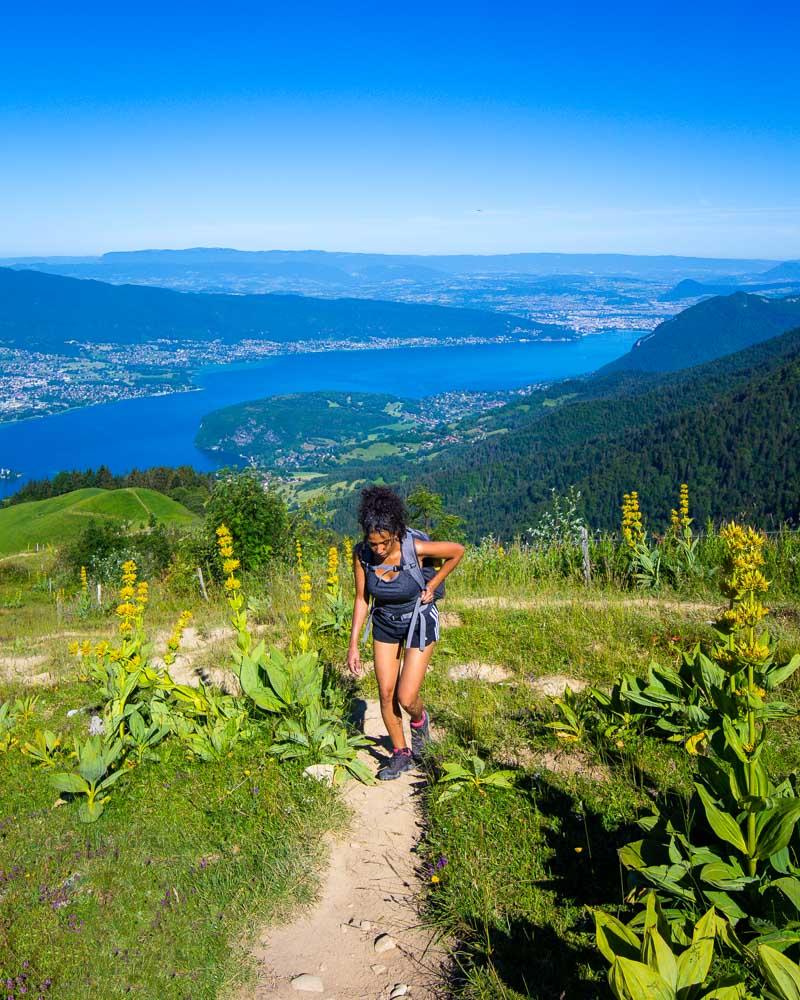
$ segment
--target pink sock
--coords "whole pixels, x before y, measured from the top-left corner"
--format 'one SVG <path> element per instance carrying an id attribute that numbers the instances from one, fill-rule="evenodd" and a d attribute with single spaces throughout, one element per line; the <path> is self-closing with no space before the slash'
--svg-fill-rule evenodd
<path id="1" fill-rule="evenodd" d="M 412 728 L 422 728 L 427 720 L 427 712 L 423 711 L 422 717 L 419 721 L 415 722 L 412 720 L 410 724 Z"/>

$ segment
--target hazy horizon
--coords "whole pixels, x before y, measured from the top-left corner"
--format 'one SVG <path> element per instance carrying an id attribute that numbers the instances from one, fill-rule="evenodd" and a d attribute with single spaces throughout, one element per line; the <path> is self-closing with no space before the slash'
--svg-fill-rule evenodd
<path id="1" fill-rule="evenodd" d="M 31 14 L 5 14 L 0 49 L 0 184 L 6 197 L 0 256 L 95 255 L 107 250 L 232 246 L 242 249 L 332 247 L 340 251 L 437 255 L 533 252 L 605 253 L 783 260 L 800 258 L 800 132 L 797 128 L 800 78 L 792 72 L 800 15 L 797 7 L 714 2 L 652 9 L 625 1 L 605 10 L 585 1 L 551 10 L 510 3 L 409 4 L 400 12 L 345 3 L 271 11 L 230 10 L 224 16 L 196 4 L 175 3 L 130 14 L 38 8 Z"/>

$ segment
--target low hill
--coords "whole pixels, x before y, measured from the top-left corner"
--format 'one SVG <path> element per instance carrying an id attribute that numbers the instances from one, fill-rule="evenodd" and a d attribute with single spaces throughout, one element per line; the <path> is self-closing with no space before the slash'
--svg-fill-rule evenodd
<path id="1" fill-rule="evenodd" d="M 363 299 L 322 299 L 282 294 L 242 295 L 183 292 L 137 285 L 115 285 L 30 271 L 0 268 L 0 340 L 17 347 L 48 352 L 75 353 L 74 341 L 97 343 L 142 343 L 159 339 L 237 342 L 245 338 L 281 342 L 308 340 L 357 340 L 422 337 L 440 339 L 470 337 L 494 338 L 516 334 L 574 340 L 576 334 L 564 328 L 536 323 L 519 317 L 470 309 Z"/>
<path id="2" fill-rule="evenodd" d="M 765 272 L 762 276 L 765 280 L 787 279 L 792 280 L 800 280 L 800 261 L 787 261 L 776 266 Z"/>
<path id="3" fill-rule="evenodd" d="M 79 534 L 91 518 L 120 523 L 147 525 L 151 515 L 161 523 L 187 525 L 195 521 L 196 517 L 179 503 L 153 490 L 136 488 L 113 490 L 86 488 L 49 499 L 22 503 L 0 509 L 0 554 L 18 552 L 36 545 L 59 544 Z"/>
<path id="4" fill-rule="evenodd" d="M 712 284 L 700 282 L 692 279 L 686 279 L 680 282 L 660 297 L 660 301 L 670 302 L 702 297 L 727 296 L 741 291 L 753 294 L 784 296 L 800 292 L 800 269 L 792 281 L 790 277 L 785 280 L 766 283 L 756 283 L 752 282 L 742 283 L 733 281 L 723 284 Z"/>
<path id="5" fill-rule="evenodd" d="M 711 298 L 685 310 L 636 341 L 629 353 L 604 366 L 602 373 L 627 370 L 667 372 L 683 369 L 722 357 L 774 337 L 800 324 L 800 298 L 769 299 L 758 295 L 737 292 L 728 296 Z"/>
<path id="6" fill-rule="evenodd" d="M 420 439 L 420 430 L 415 419 L 421 409 L 420 401 L 402 400 L 390 395 L 350 392 L 318 392 L 289 394 L 234 405 L 214 411 L 203 418 L 195 443 L 200 448 L 233 456 L 245 456 L 266 465 L 303 464 L 310 459 L 317 467 L 347 458 L 397 453 L 403 447 L 408 451 Z"/>

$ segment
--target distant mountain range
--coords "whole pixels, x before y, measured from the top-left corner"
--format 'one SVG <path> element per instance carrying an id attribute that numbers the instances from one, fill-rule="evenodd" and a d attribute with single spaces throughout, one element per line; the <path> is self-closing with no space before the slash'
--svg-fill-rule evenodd
<path id="1" fill-rule="evenodd" d="M 716 297 L 700 302 L 659 325 L 655 330 L 639 338 L 628 353 L 605 366 L 602 371 L 607 373 L 624 370 L 657 371 L 675 371 L 718 358 L 766 340 L 800 324 L 800 298 L 771 299 L 741 291 L 728 296 Z"/>
<path id="2" fill-rule="evenodd" d="M 788 278 L 783 281 L 748 283 L 731 282 L 724 284 L 714 284 L 699 282 L 693 279 L 685 279 L 660 296 L 660 300 L 666 302 L 677 302 L 689 299 L 722 295 L 730 295 L 738 291 L 773 296 L 785 296 L 800 293 L 800 271 L 795 279 Z"/>
<path id="3" fill-rule="evenodd" d="M 303 296 L 271 294 L 240 295 L 181 292 L 137 285 L 118 285 L 0 267 L 0 340 L 15 346 L 47 352 L 75 353 L 70 341 L 135 344 L 162 339 L 238 342 L 243 339 L 260 339 L 278 342 L 426 337 L 439 339 L 471 337 L 494 338 L 513 335 L 532 338 L 575 339 L 574 331 L 505 314 L 441 306 L 358 299 L 319 299 Z"/>
<path id="4" fill-rule="evenodd" d="M 129 282 L 211 290 L 234 290 L 241 284 L 244 291 L 255 279 L 304 291 L 345 294 L 365 285 L 404 283 L 430 285 L 458 276 L 547 275 L 622 276 L 668 280 L 691 278 L 705 280 L 733 276 L 760 276 L 779 262 L 759 259 L 725 259 L 615 254 L 524 253 L 495 255 L 398 255 L 317 251 L 244 251 L 227 248 L 194 248 L 179 250 L 145 250 L 108 253 L 98 257 L 51 257 L 5 258 L 0 265 L 113 282 Z"/>

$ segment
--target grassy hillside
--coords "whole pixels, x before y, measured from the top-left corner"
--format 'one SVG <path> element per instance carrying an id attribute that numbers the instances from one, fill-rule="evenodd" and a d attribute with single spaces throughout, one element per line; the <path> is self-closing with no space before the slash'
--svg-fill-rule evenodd
<path id="1" fill-rule="evenodd" d="M 45 500 L 29 502 L 0 509 L 0 553 L 4 554 L 21 551 L 36 545 L 59 544 L 77 535 L 91 518 L 122 523 L 146 524 L 152 515 L 161 523 L 190 524 L 197 518 L 179 503 L 153 490 L 130 488 L 110 491 L 97 488 L 87 488 Z"/>
<path id="2" fill-rule="evenodd" d="M 662 323 L 652 332 L 640 338 L 627 354 L 605 366 L 601 371 L 610 372 L 633 369 L 648 371 L 675 371 L 715 359 L 771 338 L 800 324 L 800 298 L 772 299 L 738 292 L 732 295 L 709 299 L 683 311 L 673 318 Z"/>

